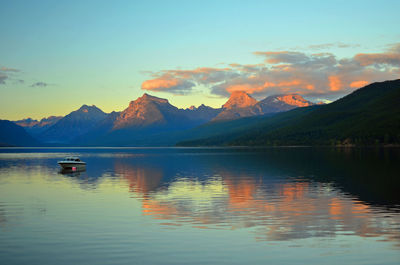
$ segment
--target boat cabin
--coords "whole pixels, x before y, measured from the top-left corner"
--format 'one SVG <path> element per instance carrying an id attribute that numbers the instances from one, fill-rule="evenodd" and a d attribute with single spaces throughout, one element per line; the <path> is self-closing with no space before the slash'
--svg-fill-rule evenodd
<path id="1" fill-rule="evenodd" d="M 67 157 L 63 160 L 66 161 L 71 161 L 80 162 L 81 160 L 79 158 L 75 157 Z"/>

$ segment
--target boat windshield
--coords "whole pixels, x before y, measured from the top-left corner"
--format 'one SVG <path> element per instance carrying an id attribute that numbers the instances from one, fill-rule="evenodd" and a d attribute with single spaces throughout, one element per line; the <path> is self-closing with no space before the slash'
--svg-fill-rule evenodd
<path id="1" fill-rule="evenodd" d="M 66 161 L 82 161 L 78 158 L 70 157 L 65 158 Z"/>

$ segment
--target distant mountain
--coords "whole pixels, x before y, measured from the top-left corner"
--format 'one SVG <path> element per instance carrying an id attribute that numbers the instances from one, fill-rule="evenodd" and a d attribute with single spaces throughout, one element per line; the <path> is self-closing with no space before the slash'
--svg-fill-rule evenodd
<path id="1" fill-rule="evenodd" d="M 15 121 L 13 122 L 16 124 L 24 128 L 31 135 L 35 137 L 38 137 L 39 135 L 50 127 L 57 122 L 62 118 L 64 118 L 61 116 L 49 116 L 51 117 L 41 119 L 40 121 L 29 118 L 21 120 Z"/>
<path id="2" fill-rule="evenodd" d="M 115 130 L 132 127 L 144 127 L 154 125 L 158 125 L 175 124 L 179 123 L 180 119 L 184 118 L 183 113 L 177 108 L 171 105 L 168 101 L 169 100 L 151 96 L 145 93 L 144 95 L 136 100 L 131 102 L 128 107 L 118 116 L 114 123 L 113 130 Z"/>
<path id="3" fill-rule="evenodd" d="M 326 105 L 316 105 L 295 109 L 268 117 L 264 117 L 252 124 L 249 118 L 240 119 L 243 124 L 247 124 L 245 130 L 237 128 L 227 133 L 222 133 L 210 137 L 178 143 L 178 145 L 188 146 L 211 145 L 255 145 L 259 146 L 268 145 L 350 145 L 400 144 L 400 109 L 398 105 L 400 101 L 400 80 L 396 80 L 374 83 L 359 89 L 337 101 Z"/>
<path id="4" fill-rule="evenodd" d="M 157 142 L 157 145 L 175 144 L 170 142 L 170 136 L 178 131 L 183 131 L 207 122 L 216 116 L 221 110 L 215 109 L 202 105 L 198 108 L 186 109 L 179 109 L 169 103 L 168 100 L 152 96 L 145 93 L 142 97 L 130 102 L 129 106 L 120 113 L 114 113 L 102 121 L 85 134 L 75 139 L 78 144 L 88 145 L 153 145 Z"/>
<path id="5" fill-rule="evenodd" d="M 185 146 L 214 145 L 305 145 L 358 144 L 362 145 L 400 143 L 400 111 L 398 104 L 400 97 L 400 79 L 368 85 L 339 100 L 326 105 L 317 105 L 296 94 L 276 95 L 258 101 L 244 92 L 235 92 L 219 110 L 203 105 L 186 109 L 180 109 L 170 104 L 167 100 L 146 94 L 131 102 L 124 111 L 107 114 L 95 106 L 83 106 L 64 117 L 50 117 L 39 121 L 31 119 L 16 121 L 13 128 L 5 121 L 0 145 L 32 145 L 38 143 L 31 138 L 21 134 L 19 124 L 23 126 L 30 133 L 46 144 L 57 144 L 99 146 L 168 146 L 176 144 Z M 13 137 L 13 132 L 23 140 Z"/>
<path id="6" fill-rule="evenodd" d="M 16 121 L 13 122 L 22 127 L 31 127 L 35 126 L 39 124 L 39 121 L 31 118 L 29 116 L 28 118 Z"/>
<path id="7" fill-rule="evenodd" d="M 202 124 L 210 121 L 216 117 L 222 110 L 221 108 L 216 109 L 208 106 L 206 106 L 202 104 L 197 108 L 193 106 L 184 110 L 185 115 L 190 119 L 194 121 L 197 121 L 197 123 Z"/>
<path id="8" fill-rule="evenodd" d="M 96 145 L 98 144 L 103 145 L 103 143 L 100 143 L 99 140 L 111 131 L 117 118 L 118 118 L 121 113 L 122 112 L 116 112 L 114 111 L 109 114 L 108 114 L 106 118 L 102 120 L 95 125 L 89 130 L 85 133 L 81 134 L 70 140 L 70 144 L 79 145 Z"/>
<path id="9" fill-rule="evenodd" d="M 244 108 L 252 106 L 256 104 L 257 100 L 250 96 L 250 95 L 243 91 L 235 91 L 231 93 L 230 97 L 226 103 L 222 106 L 222 108 L 227 109 L 231 109 Z"/>
<path id="10" fill-rule="evenodd" d="M 231 120 L 243 117 L 253 116 L 261 114 L 260 110 L 253 107 L 257 104 L 257 100 L 252 97 L 244 91 L 234 91 L 231 95 L 227 102 L 222 106 L 222 110 L 212 121 Z"/>
<path id="11" fill-rule="evenodd" d="M 39 144 L 36 140 L 25 131 L 23 127 L 17 125 L 13 122 L 6 120 L 0 120 L 0 146 L 38 146 Z"/>
<path id="12" fill-rule="evenodd" d="M 282 95 L 278 95 L 270 96 L 258 102 L 256 107 L 258 107 L 263 114 L 272 113 L 274 113 L 286 111 L 299 107 L 304 107 L 313 105 L 315 104 L 311 102 L 306 100 L 301 96 L 297 94 L 286 94 Z"/>
<path id="13" fill-rule="evenodd" d="M 222 112 L 212 120 L 215 121 L 231 120 L 251 116 L 262 115 L 286 111 L 299 107 L 302 107 L 314 105 L 314 103 L 306 100 L 298 94 L 290 94 L 278 95 L 270 96 L 258 102 L 258 101 L 246 93 L 242 91 L 237 91 L 232 93 L 229 99 L 222 107 Z"/>
<path id="14" fill-rule="evenodd" d="M 59 120 L 51 126 L 41 134 L 40 138 L 43 142 L 52 143 L 69 143 L 73 139 L 88 132 L 94 127 L 101 121 L 105 119 L 108 115 L 94 105 L 92 106 L 83 105 L 82 107 L 77 110 L 72 112 Z"/>
<path id="15" fill-rule="evenodd" d="M 229 121 L 242 117 L 265 115 L 264 112 L 275 112 L 289 108 L 282 102 L 286 101 L 291 104 L 290 109 L 296 104 L 307 104 L 307 102 L 299 96 L 288 97 L 284 95 L 268 98 L 259 102 L 246 93 L 238 91 L 233 93 L 227 102 L 221 108 L 217 109 L 202 105 L 185 109 L 179 109 L 169 103 L 167 99 L 159 98 L 146 94 L 131 102 L 127 108 L 121 112 L 105 113 L 95 106 L 84 105 L 79 109 L 63 117 L 50 117 L 39 121 L 31 119 L 16 121 L 16 123 L 22 125 L 30 134 L 46 144 L 53 144 L 87 145 L 94 146 L 99 145 L 114 146 L 173 145 L 177 142 L 195 137 L 209 137 L 224 132 L 229 128 L 233 129 L 237 126 L 244 127 L 241 122 L 233 122 L 222 126 L 214 122 Z"/>

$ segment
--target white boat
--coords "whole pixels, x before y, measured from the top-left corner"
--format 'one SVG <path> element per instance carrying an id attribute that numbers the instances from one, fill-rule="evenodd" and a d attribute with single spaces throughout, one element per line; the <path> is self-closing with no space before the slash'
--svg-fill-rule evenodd
<path id="1" fill-rule="evenodd" d="M 73 171 L 77 170 L 81 170 L 85 169 L 86 165 L 86 162 L 81 161 L 78 157 L 66 157 L 64 160 L 56 162 L 62 167 L 62 169 L 72 170 Z"/>

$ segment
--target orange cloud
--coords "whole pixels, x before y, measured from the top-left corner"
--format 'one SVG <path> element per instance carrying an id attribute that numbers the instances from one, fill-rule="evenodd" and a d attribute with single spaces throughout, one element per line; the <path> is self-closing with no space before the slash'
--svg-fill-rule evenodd
<path id="1" fill-rule="evenodd" d="M 175 86 L 176 86 L 179 84 L 179 80 L 177 79 L 167 79 L 157 78 L 159 79 L 148 80 L 143 82 L 142 85 L 142 89 L 149 90 L 161 90 L 164 88 L 169 88 Z"/>
<path id="2" fill-rule="evenodd" d="M 220 68 L 200 67 L 192 70 L 168 70 L 153 74 L 156 78 L 155 79 L 147 80 L 143 82 L 141 88 L 145 90 L 158 91 L 168 92 L 176 94 L 183 94 L 191 91 L 191 90 L 196 84 L 200 84 L 207 85 L 216 83 L 228 80 L 239 75 L 230 68 Z"/>
<path id="3" fill-rule="evenodd" d="M 285 90 L 296 89 L 315 90 L 315 86 L 312 84 L 308 84 L 306 80 L 294 79 L 296 80 L 277 82 L 273 82 L 267 81 L 262 84 L 263 85 L 242 84 L 238 84 L 232 85 L 226 88 L 226 90 L 230 93 L 234 92 L 235 91 L 246 91 L 246 93 L 252 94 L 270 89 L 271 88 L 277 88 L 281 90 Z"/>
<path id="4" fill-rule="evenodd" d="M 252 86 L 248 84 L 236 84 L 238 85 L 233 85 L 226 88 L 226 92 L 227 90 L 230 94 L 236 91 L 244 91 L 249 94 L 255 93 L 256 92 L 261 91 L 263 90 L 263 86 Z"/>
<path id="5" fill-rule="evenodd" d="M 350 83 L 350 87 L 353 88 L 359 88 L 364 86 L 368 84 L 368 81 L 362 80 L 358 81 L 355 81 Z"/>
<path id="6" fill-rule="evenodd" d="M 350 58 L 337 59 L 333 53 L 321 53 L 307 54 L 302 52 L 286 51 L 278 51 L 254 52 L 255 55 L 264 57 L 264 63 L 247 65 L 235 63 L 229 64 L 230 68 L 199 67 L 194 69 L 184 70 L 167 70 L 152 74 L 154 79 L 143 82 L 142 89 L 148 90 L 169 92 L 175 94 L 190 93 L 194 87 L 200 85 L 209 89 L 211 94 L 227 96 L 234 91 L 242 91 L 259 96 L 266 96 L 274 94 L 295 93 L 306 95 L 341 94 L 377 81 L 395 79 L 400 77 L 400 43 L 381 53 L 365 54 L 358 54 Z"/>
<path id="7" fill-rule="evenodd" d="M 341 90 L 343 86 L 342 87 L 342 83 L 338 76 L 330 76 L 328 77 L 329 81 L 329 86 L 331 91 L 337 91 Z"/>
<path id="8" fill-rule="evenodd" d="M 158 78 L 150 80 L 147 80 L 143 82 L 141 87 L 143 90 L 158 91 L 162 91 L 174 93 L 179 94 L 184 94 L 190 91 L 195 85 L 195 84 L 189 81 L 184 79 L 180 79 L 167 76 L 163 76 Z"/>
<path id="9" fill-rule="evenodd" d="M 298 79 L 294 79 L 296 80 L 288 81 L 284 81 L 276 83 L 270 82 L 268 82 L 268 81 L 264 83 L 264 87 L 263 88 L 277 87 L 296 88 L 303 88 L 309 90 L 314 90 L 315 86 L 312 84 L 308 84 L 308 82 L 304 80 Z"/>

